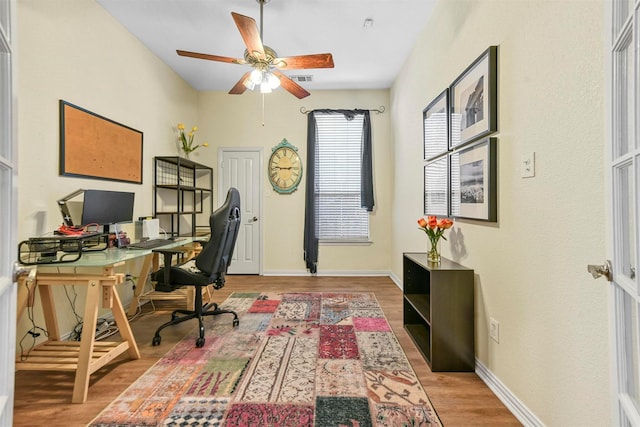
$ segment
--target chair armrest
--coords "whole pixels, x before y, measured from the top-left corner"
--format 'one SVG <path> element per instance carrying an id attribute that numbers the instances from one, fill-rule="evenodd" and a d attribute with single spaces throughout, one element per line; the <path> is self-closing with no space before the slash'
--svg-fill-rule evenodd
<path id="1" fill-rule="evenodd" d="M 176 248 L 169 248 L 167 249 L 152 249 L 153 254 L 154 253 L 160 253 L 164 255 L 170 254 L 168 255 L 179 254 L 183 253 L 186 251 L 184 249 Z"/>
<path id="2" fill-rule="evenodd" d="M 170 276 L 170 269 L 172 265 L 172 259 L 173 255 L 177 255 L 186 253 L 184 249 L 176 248 L 169 248 L 165 249 L 153 249 L 151 252 L 161 254 L 163 255 L 164 265 L 163 267 L 164 271 L 164 276 L 163 274 L 164 280 L 163 285 L 170 285 L 170 283 L 167 283 L 167 280 Z"/>

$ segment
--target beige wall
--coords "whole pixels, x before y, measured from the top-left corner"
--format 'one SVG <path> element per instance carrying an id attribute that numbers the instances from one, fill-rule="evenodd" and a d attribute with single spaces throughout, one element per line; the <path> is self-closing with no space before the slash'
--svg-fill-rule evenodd
<path id="1" fill-rule="evenodd" d="M 202 131 L 201 136 L 211 144 L 209 148 L 200 150 L 198 159 L 210 165 L 217 165 L 218 147 L 254 147 L 263 149 L 263 161 L 265 168 L 272 148 L 285 138 L 299 149 L 304 166 L 307 158 L 306 142 L 307 116 L 300 112 L 301 107 L 311 110 L 317 108 L 376 108 L 389 105 L 388 90 L 370 91 L 314 91 L 310 97 L 300 100 L 281 90 L 266 96 L 265 101 L 263 126 L 262 98 L 259 93 L 247 92 L 241 96 L 231 96 L 224 92 L 202 92 L 199 98 L 199 126 Z M 388 274 L 390 267 L 389 251 L 390 231 L 392 156 L 392 146 L 390 140 L 390 117 L 388 113 L 379 114 L 371 113 L 374 154 L 374 171 L 376 207 L 370 218 L 371 244 L 355 246 L 320 245 L 319 249 L 318 274 Z M 267 180 L 265 169 L 262 191 L 263 213 L 262 217 L 264 260 L 264 274 L 306 274 L 303 257 L 304 200 L 306 179 L 301 180 L 299 189 L 290 194 L 282 195 L 275 192 Z M 216 179 L 219 169 L 215 166 Z"/>
<path id="2" fill-rule="evenodd" d="M 610 425 L 607 295 L 604 281 L 594 281 L 586 272 L 586 264 L 605 260 L 605 222 L 604 125 L 604 4 L 600 1 L 457 1 L 440 1 L 391 92 L 392 127 L 395 144 L 395 178 L 392 220 L 392 273 L 401 276 L 401 255 L 403 251 L 425 251 L 426 239 L 414 224 L 422 211 L 421 110 L 490 45 L 499 45 L 498 222 L 493 224 L 459 219 L 448 234 L 450 242 L 443 242 L 443 255 L 476 270 L 476 357 L 545 424 L 559 426 Z M 520 178 L 520 158 L 527 152 L 536 152 L 536 177 L 526 179 Z M 500 344 L 489 339 L 487 333 L 490 316 L 500 321 Z M 454 258 L 450 245 L 454 240 L 462 249 Z"/>
<path id="3" fill-rule="evenodd" d="M 120 25 L 102 8 L 91 0 L 40 1 L 36 0 L 19 0 L 18 5 L 18 127 L 19 149 L 19 240 L 53 231 L 63 222 L 55 201 L 80 188 L 104 189 L 136 192 L 134 216 L 152 214 L 152 159 L 154 155 L 176 155 L 177 149 L 172 129 L 178 121 L 195 121 L 197 114 L 197 93 Z M 58 102 L 60 98 L 143 132 L 144 136 L 143 185 L 58 176 L 59 136 Z M 76 322 L 62 289 L 56 289 L 56 304 L 60 312 L 60 328 L 62 333 L 70 332 Z M 18 341 L 31 326 L 24 315 L 18 326 Z M 122 298 L 127 302 L 133 294 L 129 285 L 120 287 Z M 83 291 L 78 288 L 77 312 L 82 313 Z M 121 271 L 137 274 L 139 266 L 127 265 Z M 39 327 L 44 325 L 37 309 L 36 317 Z"/>

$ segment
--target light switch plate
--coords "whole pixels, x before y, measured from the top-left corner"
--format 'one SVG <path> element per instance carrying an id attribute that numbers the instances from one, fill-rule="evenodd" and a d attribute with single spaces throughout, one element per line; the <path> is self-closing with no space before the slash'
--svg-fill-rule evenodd
<path id="1" fill-rule="evenodd" d="M 490 324 L 489 335 L 491 339 L 492 339 L 497 343 L 501 342 L 500 341 L 500 331 L 499 322 L 495 319 L 491 317 L 490 320 Z"/>
<path id="2" fill-rule="evenodd" d="M 522 155 L 521 160 L 521 177 L 526 178 L 535 177 L 535 152 L 530 152 Z"/>

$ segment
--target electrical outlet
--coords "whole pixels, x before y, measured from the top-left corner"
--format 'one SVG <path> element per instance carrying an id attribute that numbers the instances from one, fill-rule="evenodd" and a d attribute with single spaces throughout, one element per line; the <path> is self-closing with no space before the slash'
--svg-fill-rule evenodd
<path id="1" fill-rule="evenodd" d="M 499 343 L 499 337 L 500 333 L 499 326 L 499 322 L 495 319 L 494 318 L 490 318 L 490 322 L 489 335 L 496 343 Z"/>

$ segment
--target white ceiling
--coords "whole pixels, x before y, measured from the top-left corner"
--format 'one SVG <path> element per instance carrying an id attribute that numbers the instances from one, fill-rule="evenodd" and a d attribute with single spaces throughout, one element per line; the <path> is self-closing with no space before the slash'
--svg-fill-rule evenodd
<path id="1" fill-rule="evenodd" d="M 263 6 L 263 43 L 276 51 L 279 57 L 332 52 L 335 65 L 334 69 L 289 70 L 287 76 L 313 75 L 313 82 L 299 83 L 310 91 L 317 89 L 377 89 L 390 87 L 411 50 L 418 35 L 424 27 L 436 0 L 272 0 Z M 255 0 L 97 0 L 109 13 L 195 89 L 228 91 L 249 68 L 245 65 L 229 64 L 178 56 L 177 49 L 237 58 L 243 58 L 245 46 L 231 15 L 232 11 L 254 18 L 260 27 L 260 4 Z M 373 19 L 373 27 L 365 28 L 364 19 Z"/>

